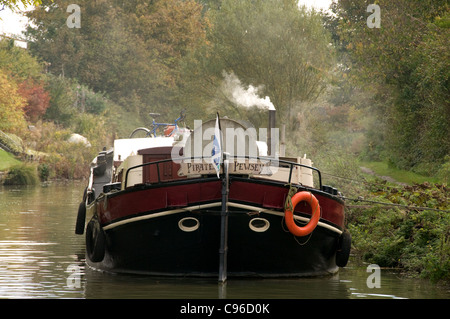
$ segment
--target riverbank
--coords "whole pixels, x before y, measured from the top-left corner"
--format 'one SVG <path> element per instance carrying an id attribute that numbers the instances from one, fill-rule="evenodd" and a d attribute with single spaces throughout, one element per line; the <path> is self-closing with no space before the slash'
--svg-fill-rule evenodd
<path id="1" fill-rule="evenodd" d="M 2 185 L 5 177 L 6 177 L 7 171 L 12 166 L 22 163 L 11 154 L 7 152 L 2 149 L 0 149 L 0 185 Z"/>
<path id="2" fill-rule="evenodd" d="M 450 286 L 450 187 L 443 184 L 425 182 L 410 185 L 387 181 L 380 178 L 366 184 L 364 188 L 360 188 L 360 196 L 347 200 L 347 221 L 349 230 L 352 236 L 352 252 L 365 262 L 377 264 L 381 267 L 396 268 L 408 276 L 414 276 L 431 280 L 433 282 Z"/>
<path id="3" fill-rule="evenodd" d="M 2 149 L 0 149 L 0 171 L 2 171 L 6 170 L 10 167 L 14 165 L 20 164 L 21 162 L 10 153 L 9 153 Z"/>

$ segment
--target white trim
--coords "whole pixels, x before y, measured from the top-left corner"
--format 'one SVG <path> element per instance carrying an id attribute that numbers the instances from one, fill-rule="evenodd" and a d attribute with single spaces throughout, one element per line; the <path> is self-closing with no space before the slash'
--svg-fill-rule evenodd
<path id="1" fill-rule="evenodd" d="M 183 208 L 156 213 L 127 219 L 116 222 L 103 227 L 104 230 L 108 230 L 119 226 L 133 222 L 155 218 L 179 213 L 192 211 L 221 206 L 221 202 L 214 203 L 200 205 L 196 205 Z M 228 202 L 228 206 L 242 209 L 275 215 L 282 217 L 284 217 L 284 213 L 276 211 L 255 206 L 236 203 Z M 317 225 L 337 233 L 341 236 L 342 231 L 337 228 L 325 223 L 319 221 Z M 300 216 L 294 215 L 294 219 L 305 222 L 307 222 L 311 219 Z"/>
<path id="2" fill-rule="evenodd" d="M 129 223 L 154 218 L 180 213 L 188 211 L 198 210 L 213 207 L 221 206 L 220 202 L 217 203 L 215 203 L 200 205 L 198 205 L 187 207 L 180 209 L 171 210 L 158 213 L 153 213 L 153 214 L 136 217 L 123 220 L 110 224 L 102 228 L 105 230 L 107 230 Z"/>
<path id="3" fill-rule="evenodd" d="M 231 203 L 231 202 L 227 205 L 238 208 L 251 210 L 259 212 L 262 212 L 283 217 L 284 217 L 284 213 L 262 208 L 249 205 L 240 204 L 236 203 Z M 337 228 L 327 224 L 319 221 L 317 225 L 327 229 L 328 229 L 337 233 L 340 235 L 342 234 L 342 231 Z M 294 215 L 294 219 L 306 222 L 307 222 L 311 219 L 303 217 Z"/>

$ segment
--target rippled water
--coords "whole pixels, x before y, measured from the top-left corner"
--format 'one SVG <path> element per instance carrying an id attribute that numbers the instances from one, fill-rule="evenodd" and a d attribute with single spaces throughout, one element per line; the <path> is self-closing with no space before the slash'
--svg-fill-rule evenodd
<path id="1" fill-rule="evenodd" d="M 229 279 L 225 285 L 219 285 L 215 279 L 178 278 L 174 279 L 127 275 L 117 275 L 102 273 L 86 267 L 84 263 L 84 236 L 75 235 L 74 230 L 77 211 L 84 187 L 81 183 L 70 182 L 65 184 L 56 183 L 45 186 L 13 187 L 0 186 L 0 298 L 145 298 L 162 299 L 183 298 L 194 299 L 199 298 L 216 299 L 220 298 L 243 299 L 271 298 L 276 299 L 339 298 L 367 299 L 378 298 L 392 299 L 401 298 L 419 298 L 450 299 L 450 291 L 435 286 L 426 281 L 402 278 L 391 270 L 381 270 L 381 288 L 368 288 L 366 281 L 369 275 L 365 265 L 357 265 L 352 262 L 335 276 L 320 278 L 282 279 L 252 279 L 245 280 Z"/>

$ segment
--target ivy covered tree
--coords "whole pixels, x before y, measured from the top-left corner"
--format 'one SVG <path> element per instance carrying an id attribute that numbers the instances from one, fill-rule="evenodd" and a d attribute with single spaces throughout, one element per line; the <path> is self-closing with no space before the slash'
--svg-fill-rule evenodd
<path id="1" fill-rule="evenodd" d="M 450 9 L 447 1 L 421 0 L 386 0 L 376 1 L 381 11 L 381 21 L 380 28 L 369 28 L 367 24 L 368 13 L 367 8 L 370 2 L 362 0 L 336 0 L 332 7 L 334 14 L 330 19 L 328 25 L 334 28 L 337 42 L 349 55 L 352 78 L 359 86 L 370 90 L 373 95 L 372 108 L 369 109 L 379 116 L 376 129 L 383 132 L 383 138 L 372 142 L 380 144 L 384 151 L 380 156 L 394 165 L 404 169 L 412 169 L 422 173 L 434 174 L 450 152 L 450 113 L 449 76 L 450 62 L 448 49 L 450 34 Z"/>

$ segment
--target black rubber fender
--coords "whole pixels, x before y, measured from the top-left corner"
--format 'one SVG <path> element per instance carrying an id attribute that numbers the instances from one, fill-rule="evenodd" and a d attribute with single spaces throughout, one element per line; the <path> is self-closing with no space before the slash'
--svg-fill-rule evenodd
<path id="1" fill-rule="evenodd" d="M 339 267 L 344 267 L 347 265 L 350 254 L 351 246 L 351 234 L 347 231 L 349 230 L 345 230 L 341 235 L 338 242 L 338 247 L 336 253 L 336 265 Z"/>
<path id="2" fill-rule="evenodd" d="M 95 219 L 91 219 L 86 228 L 86 249 L 87 257 L 93 262 L 100 262 L 103 260 L 105 253 L 106 236 L 98 221 Z"/>
<path id="3" fill-rule="evenodd" d="M 82 235 L 84 232 L 86 216 L 86 207 L 85 202 L 81 202 L 79 206 L 77 216 L 75 230 L 75 234 Z"/>

